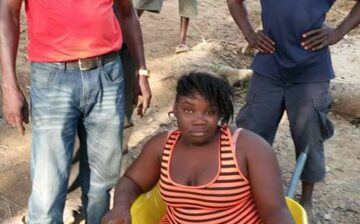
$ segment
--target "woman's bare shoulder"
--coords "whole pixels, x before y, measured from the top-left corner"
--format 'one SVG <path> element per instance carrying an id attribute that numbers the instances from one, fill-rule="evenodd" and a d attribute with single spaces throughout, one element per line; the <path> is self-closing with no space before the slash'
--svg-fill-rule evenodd
<path id="1" fill-rule="evenodd" d="M 249 156 L 260 153 L 262 154 L 273 153 L 273 151 L 270 145 L 266 142 L 267 141 L 257 134 L 249 130 L 245 129 L 241 129 L 241 130 L 238 136 L 237 143 L 236 141 L 237 150 L 241 150 L 244 154 Z"/>
<path id="2" fill-rule="evenodd" d="M 163 150 L 163 146 L 165 145 L 167 138 L 170 132 L 170 131 L 168 132 L 164 131 L 166 132 L 161 132 L 156 134 L 149 139 L 145 144 L 143 148 L 143 153 L 148 153 L 148 151 L 150 151 L 159 155 L 161 154 Z"/>

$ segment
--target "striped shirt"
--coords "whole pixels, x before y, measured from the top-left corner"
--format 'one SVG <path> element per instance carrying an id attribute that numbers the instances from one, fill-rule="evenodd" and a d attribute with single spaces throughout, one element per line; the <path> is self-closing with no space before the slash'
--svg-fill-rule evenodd
<path id="1" fill-rule="evenodd" d="M 167 205 L 167 210 L 165 215 L 160 222 L 162 224 L 172 224 L 179 223 L 184 224 L 191 223 L 214 224 L 212 223 L 240 224 L 244 223 L 249 224 L 257 224 L 262 222 L 256 208 L 252 194 L 249 182 L 242 174 L 237 163 L 235 152 L 235 147 L 238 131 L 236 131 L 233 138 L 229 129 L 221 126 L 220 131 L 220 159 L 218 171 L 216 177 L 210 182 L 201 186 L 187 186 L 176 183 L 171 179 L 169 170 L 172 153 L 175 145 L 181 134 L 178 130 L 171 132 L 168 137 L 163 152 L 161 163 L 160 192 L 163 199 Z"/>

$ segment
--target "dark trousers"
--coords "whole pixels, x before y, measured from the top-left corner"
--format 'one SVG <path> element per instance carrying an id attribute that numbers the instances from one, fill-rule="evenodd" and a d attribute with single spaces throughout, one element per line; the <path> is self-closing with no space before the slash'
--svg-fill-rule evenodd
<path id="1" fill-rule="evenodd" d="M 329 81 L 312 83 L 287 83 L 280 80 L 272 79 L 255 73 L 251 80 L 246 104 L 240 111 L 236 121 L 237 126 L 250 130 L 260 135 L 272 145 L 280 121 L 285 110 L 287 113 L 290 125 L 290 129 L 296 152 L 297 157 L 308 144 L 310 147 L 310 151 L 302 175 L 302 180 L 312 182 L 316 182 L 322 180 L 325 175 L 324 148 L 323 142 L 333 135 L 333 126 L 327 115 L 330 109 L 332 99 L 329 93 Z"/>

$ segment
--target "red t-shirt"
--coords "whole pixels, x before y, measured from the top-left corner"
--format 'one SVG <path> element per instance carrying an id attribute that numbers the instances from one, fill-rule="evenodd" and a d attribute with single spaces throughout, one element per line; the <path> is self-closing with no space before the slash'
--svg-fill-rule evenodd
<path id="1" fill-rule="evenodd" d="M 55 62 L 68 61 L 96 56 L 119 50 L 122 44 L 122 35 L 120 26 L 113 10 L 113 0 L 65 0 L 61 1 L 55 0 L 26 0 L 26 9 L 28 29 L 28 56 L 30 61 L 41 62 Z"/>

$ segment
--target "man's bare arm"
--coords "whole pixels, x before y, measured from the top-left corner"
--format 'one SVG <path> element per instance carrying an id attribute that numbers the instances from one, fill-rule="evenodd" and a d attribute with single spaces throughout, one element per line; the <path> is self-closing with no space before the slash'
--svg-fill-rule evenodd
<path id="1" fill-rule="evenodd" d="M 119 21 L 121 25 L 124 41 L 127 45 L 136 63 L 139 68 L 144 68 L 146 67 L 143 44 L 142 33 L 139 21 L 131 0 L 116 0 L 118 7 L 118 13 Z"/>
<path id="2" fill-rule="evenodd" d="M 138 69 L 142 68 L 146 69 L 142 35 L 140 24 L 136 13 L 131 0 L 120 0 L 117 2 L 118 6 L 118 15 L 119 21 L 121 25 L 124 41 L 127 45 L 129 49 L 131 54 L 135 61 Z M 140 96 L 138 104 L 138 115 L 143 116 L 150 105 L 151 96 L 151 92 L 147 76 L 140 76 L 139 79 Z"/>
<path id="3" fill-rule="evenodd" d="M 255 32 L 248 18 L 248 15 L 247 10 L 244 4 L 244 0 L 227 0 L 228 7 L 231 14 L 236 24 L 237 24 L 244 35 L 246 39 L 250 46 L 258 50 L 263 53 L 273 53 L 275 50 L 275 44 L 273 40 L 267 36 L 261 31 L 259 31 Z"/>
<path id="4" fill-rule="evenodd" d="M 358 0 L 356 4 L 353 7 L 349 14 L 340 25 L 336 28 L 341 34 L 343 36 L 345 35 L 360 24 L 360 1 Z"/>
<path id="5" fill-rule="evenodd" d="M 349 32 L 360 24 L 360 1 L 358 0 L 348 15 L 339 26 L 335 29 L 331 29 L 324 27 L 312 30 L 303 34 L 303 39 L 302 43 L 303 47 L 307 50 L 315 50 L 313 51 L 319 50 L 330 45 L 336 44 L 339 41 Z"/>
<path id="6" fill-rule="evenodd" d="M 23 122 L 28 123 L 28 106 L 26 100 L 17 80 L 16 75 L 15 66 L 20 33 L 20 12 L 22 0 L 0 0 L 0 60 L 2 79 L 1 85 L 3 94 L 3 111 L 6 119 L 12 126 L 16 126 L 21 134 L 24 134 L 25 129 L 23 123 Z"/>

